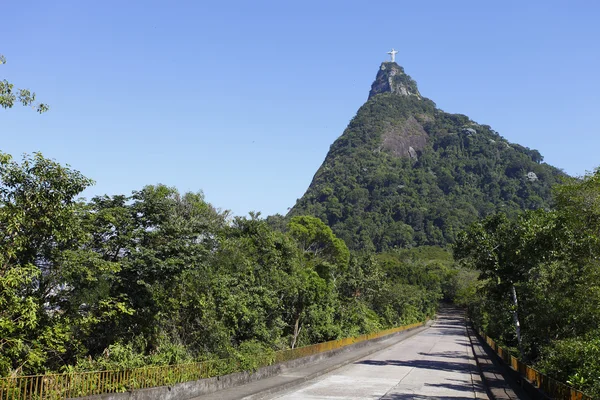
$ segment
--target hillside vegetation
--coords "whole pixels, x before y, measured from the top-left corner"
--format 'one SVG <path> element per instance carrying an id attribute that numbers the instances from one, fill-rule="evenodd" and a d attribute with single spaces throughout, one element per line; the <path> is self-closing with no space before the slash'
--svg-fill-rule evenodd
<path id="1" fill-rule="evenodd" d="M 307 191 L 290 212 L 289 216 L 306 214 L 316 216 L 328 224 L 351 248 L 373 251 L 424 245 L 444 245 L 455 242 L 458 233 L 479 218 L 501 211 L 512 217 L 522 210 L 549 207 L 550 189 L 565 174 L 544 162 L 539 152 L 507 141 L 488 126 L 477 124 L 464 115 L 447 113 L 437 109 L 433 102 L 419 95 L 413 80 L 405 91 L 393 84 L 404 85 L 409 78 L 397 64 L 384 63 L 373 86 L 379 89 L 358 111 L 342 135 L 335 141 Z M 381 81 L 392 78 L 392 92 L 380 92 Z M 411 90 L 417 94 L 412 95 L 401 94 Z M 392 70 L 396 71 L 395 75 L 385 76 Z"/>

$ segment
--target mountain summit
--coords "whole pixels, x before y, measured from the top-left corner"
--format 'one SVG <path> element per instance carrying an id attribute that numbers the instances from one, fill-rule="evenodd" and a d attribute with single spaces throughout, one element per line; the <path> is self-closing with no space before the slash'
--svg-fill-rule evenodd
<path id="1" fill-rule="evenodd" d="M 563 173 L 544 162 L 539 152 L 508 141 L 487 125 L 477 123 L 465 115 L 447 113 L 437 108 L 434 102 L 421 95 L 414 80 L 396 62 L 383 62 L 380 67 L 366 102 L 358 111 L 341 136 L 334 142 L 306 192 L 290 211 L 289 216 L 307 214 L 317 216 L 332 227 L 335 233 L 353 249 L 383 250 L 391 248 L 424 245 L 443 245 L 454 242 L 457 233 L 479 218 L 498 211 L 513 214 L 522 210 L 549 206 L 550 188 Z"/>
<path id="2" fill-rule="evenodd" d="M 404 71 L 403 67 L 394 62 L 383 62 L 377 75 L 375 80 L 372 85 L 369 95 L 369 99 L 378 94 L 388 92 L 408 96 L 415 96 L 418 98 L 422 98 L 417 87 L 417 83 L 408 75 Z"/>

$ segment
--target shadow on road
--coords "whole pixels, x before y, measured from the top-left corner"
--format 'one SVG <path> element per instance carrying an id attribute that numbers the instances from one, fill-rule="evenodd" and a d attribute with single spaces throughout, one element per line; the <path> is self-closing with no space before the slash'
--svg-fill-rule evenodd
<path id="1" fill-rule="evenodd" d="M 470 371 L 470 364 L 467 362 L 463 363 L 459 362 L 428 360 L 419 360 L 365 360 L 354 363 L 357 364 L 379 366 L 402 366 L 412 368 L 435 370 L 441 371 L 464 372 Z"/>
<path id="2" fill-rule="evenodd" d="M 463 329 L 443 327 L 434 326 L 433 328 L 432 326 L 433 333 L 432 331 L 431 335 L 436 335 L 440 333 L 443 335 L 445 335 L 464 336 L 466 331 L 465 331 L 464 327 Z"/>
<path id="3" fill-rule="evenodd" d="M 454 351 L 447 351 L 443 352 L 432 352 L 428 353 L 422 352 L 416 353 L 423 356 L 435 357 L 440 358 L 461 359 L 463 359 L 468 360 L 469 358 L 464 352 Z"/>
<path id="4" fill-rule="evenodd" d="M 443 388 L 460 392 L 464 392 L 466 396 L 428 396 L 411 393 L 407 394 L 388 394 L 381 398 L 381 400 L 413 399 L 431 399 L 452 400 L 473 399 L 473 389 L 470 382 L 462 380 L 451 380 L 458 383 L 451 383 L 429 384 L 425 383 L 425 386 Z"/>
<path id="5" fill-rule="evenodd" d="M 440 400 L 473 400 L 473 396 L 466 397 L 458 396 L 427 396 L 412 394 L 390 394 L 381 398 L 381 400 L 433 400 L 431 399 Z"/>
<path id="6" fill-rule="evenodd" d="M 459 383 L 453 384 L 455 383 L 445 383 L 433 384 L 425 383 L 425 386 L 434 387 L 444 388 L 452 390 L 473 393 L 473 390 L 472 383 L 467 381 L 459 380 L 454 380 L 454 381 Z"/>

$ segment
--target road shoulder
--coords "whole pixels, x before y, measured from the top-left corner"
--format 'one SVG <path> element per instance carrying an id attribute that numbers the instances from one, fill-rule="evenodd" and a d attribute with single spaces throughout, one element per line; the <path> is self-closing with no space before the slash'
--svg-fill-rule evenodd
<path id="1" fill-rule="evenodd" d="M 479 369 L 483 383 L 491 400 L 529 400 L 530 398 L 507 374 L 503 373 L 503 368 L 497 361 L 493 355 L 489 353 L 471 326 L 467 326 L 467 331 L 477 366 Z"/>

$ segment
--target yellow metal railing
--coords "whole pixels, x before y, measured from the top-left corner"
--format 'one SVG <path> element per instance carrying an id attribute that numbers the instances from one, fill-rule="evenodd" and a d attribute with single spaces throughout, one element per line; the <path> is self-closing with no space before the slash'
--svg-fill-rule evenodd
<path id="1" fill-rule="evenodd" d="M 593 398 L 578 390 L 545 375 L 511 355 L 509 351 L 497 345 L 494 340 L 489 337 L 482 331 L 478 330 L 479 334 L 486 342 L 498 355 L 502 360 L 530 382 L 536 387 L 542 391 L 552 399 L 563 400 L 593 400 Z"/>
<path id="2" fill-rule="evenodd" d="M 109 393 L 124 392 L 139 389 L 170 385 L 243 371 L 235 359 L 221 359 L 195 363 L 161 366 L 151 366 L 126 370 L 99 371 L 12 377 L 0 378 L 0 400 L 57 400 Z M 425 323 L 417 323 L 354 337 L 345 338 L 277 352 L 273 355 L 265 357 L 257 362 L 258 368 L 345 347 L 352 344 L 381 337 L 420 326 Z"/>

